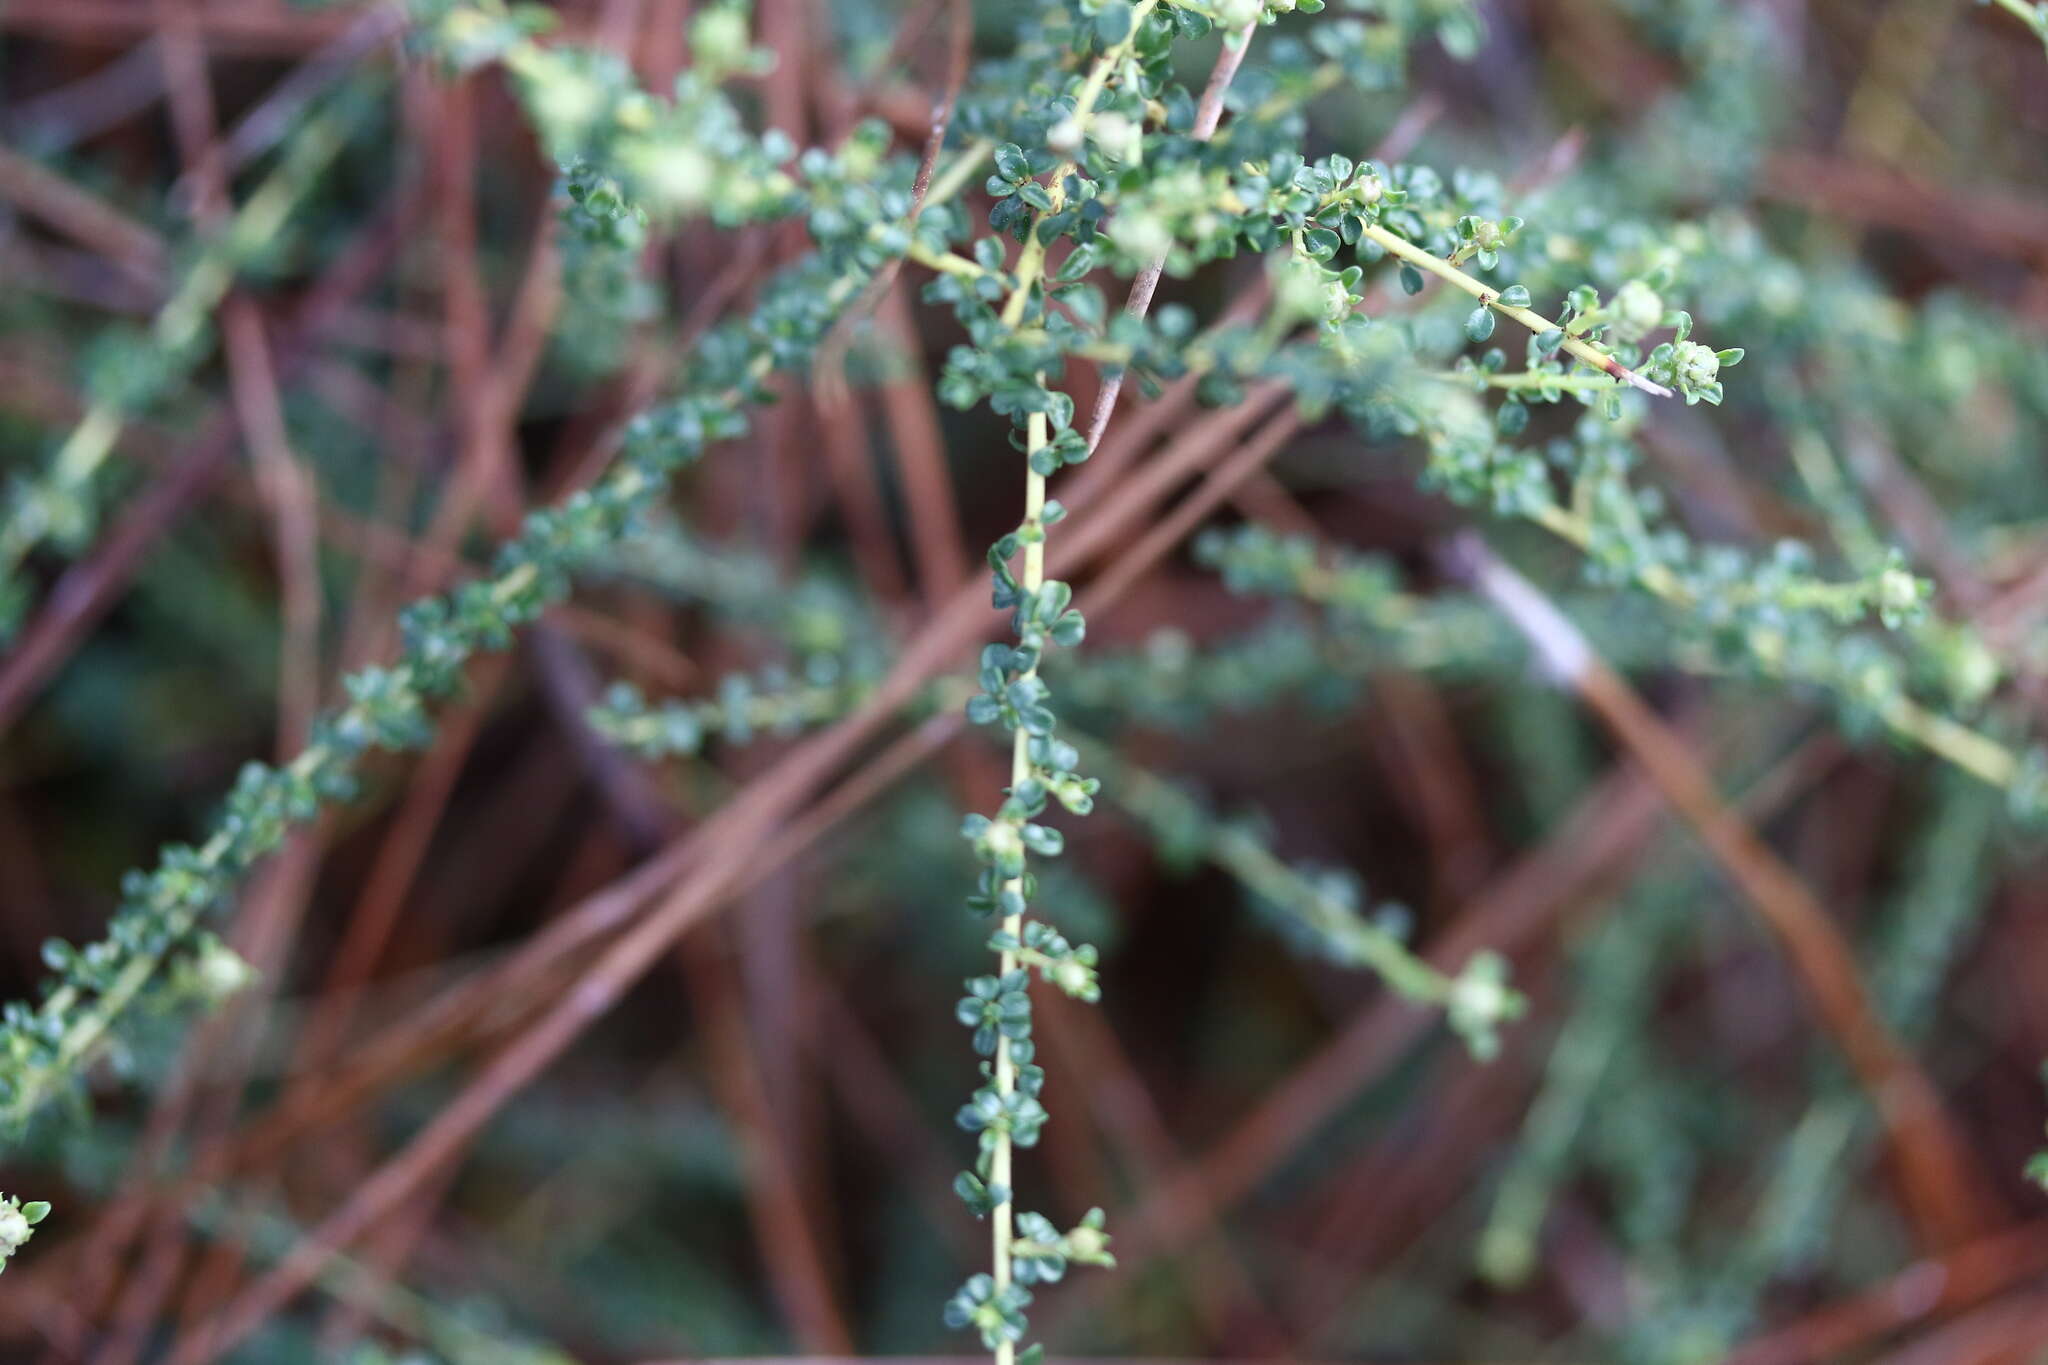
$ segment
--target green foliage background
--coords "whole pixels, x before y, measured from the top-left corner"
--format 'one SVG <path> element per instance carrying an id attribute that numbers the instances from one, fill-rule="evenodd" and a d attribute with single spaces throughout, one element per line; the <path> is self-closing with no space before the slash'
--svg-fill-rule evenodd
<path id="1" fill-rule="evenodd" d="M 2041 614 L 2048 422 L 2048 13 L 2038 4 L 1565 3 L 842 5 L 520 7 L 446 0 L 397 8 L 145 6 L 96 28 L 41 2 L 0 10 L 0 370 L 0 612 L 1 1110 L 11 1137 L 0 1332 L 61 1359 L 587 1359 L 948 1352 L 1032 1333 L 1063 1354 L 1692 1362 L 2027 1348 L 2044 1244 L 2025 1164 L 2041 1133 L 2036 826 L 2048 804 Z M 1939 1272 L 1945 1290 L 1903 1311 L 1857 1295 Z M 633 906 L 556 952 L 556 938 L 618 885 Z M 1117 375 L 1124 405 L 1098 451 L 1092 404 Z M 1017 736 L 1010 775 L 963 718 Z M 1165 274 L 1149 316 L 1124 294 L 1156 261 Z M 1685 772 L 1741 813 L 1702 817 Z M 1011 1141 L 1025 1210 L 1006 1240 Z"/>

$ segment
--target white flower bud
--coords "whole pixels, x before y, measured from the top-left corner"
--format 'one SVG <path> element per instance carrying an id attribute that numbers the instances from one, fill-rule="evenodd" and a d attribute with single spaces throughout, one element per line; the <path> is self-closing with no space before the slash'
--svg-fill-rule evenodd
<path id="1" fill-rule="evenodd" d="M 1024 852 L 1024 846 L 1020 831 L 1015 825 L 1005 821 L 999 821 L 991 824 L 984 834 L 982 840 L 983 847 L 992 858 L 1001 861 L 1014 857 L 1021 857 Z"/>
<path id="2" fill-rule="evenodd" d="M 1947 671 L 1951 690 L 1967 705 L 1979 703 L 1999 685 L 2002 671 L 1999 661 L 1973 629 L 1963 629 L 1956 634 L 1947 653 Z"/>
<path id="3" fill-rule="evenodd" d="M 1508 1012 L 1510 995 L 1502 982 L 1487 975 L 1467 973 L 1456 980 L 1452 988 L 1452 1009 L 1462 1017 L 1475 1023 L 1491 1024 L 1504 1020 Z"/>
<path id="4" fill-rule="evenodd" d="M 716 168 L 710 159 L 699 149 L 687 144 L 645 148 L 642 155 L 636 158 L 636 168 L 645 185 L 649 197 L 666 209 L 689 213 L 701 210 L 710 200 Z"/>
<path id="5" fill-rule="evenodd" d="M 1323 316 L 1326 308 L 1326 277 L 1320 267 L 1298 257 L 1288 257 L 1278 271 L 1277 303 L 1282 312 L 1293 317 L 1310 318 Z"/>
<path id="6" fill-rule="evenodd" d="M 1340 281 L 1332 280 L 1325 289 L 1323 315 L 1327 321 L 1340 322 L 1347 317 L 1352 305 L 1351 294 Z"/>
<path id="7" fill-rule="evenodd" d="M 615 121 L 621 129 L 633 132 L 643 132 L 653 126 L 658 109 L 654 101 L 643 92 L 633 91 L 621 98 L 615 110 Z"/>
<path id="8" fill-rule="evenodd" d="M 1910 612 L 1919 606 L 1922 600 L 1922 582 L 1906 569 L 1895 567 L 1884 570 L 1880 577 L 1878 587 L 1879 608 L 1888 612 Z"/>
<path id="9" fill-rule="evenodd" d="M 745 16 L 731 6 L 717 5 L 702 12 L 693 23 L 691 31 L 691 47 L 694 58 L 700 66 L 718 72 L 740 70 L 749 60 L 750 34 Z"/>
<path id="10" fill-rule="evenodd" d="M 1677 342 L 1673 359 L 1674 371 L 1683 387 L 1698 388 L 1711 384 L 1716 380 L 1720 367 L 1720 360 L 1714 351 L 1702 344 L 1690 341 Z"/>
<path id="11" fill-rule="evenodd" d="M 541 69 L 531 73 L 527 89 L 535 121 L 554 146 L 574 146 L 583 140 L 602 112 L 607 98 L 605 89 L 577 64 L 559 60 L 547 62 Z"/>
<path id="12" fill-rule="evenodd" d="M 210 1000 L 225 1000 L 250 986 L 257 978 L 258 974 L 255 968 L 231 948 L 216 939 L 207 942 L 191 965 L 192 981 L 197 990 Z"/>
<path id="13" fill-rule="evenodd" d="M 1094 121 L 1092 131 L 1098 147 L 1110 158 L 1128 165 L 1136 165 L 1142 157 L 1142 130 L 1139 124 L 1122 114 L 1109 112 L 1098 115 Z"/>
<path id="14" fill-rule="evenodd" d="M 1639 280 L 1632 280 L 1623 286 L 1614 298 L 1610 311 L 1613 318 L 1613 332 L 1618 339 L 1629 341 L 1638 340 L 1660 324 L 1664 314 L 1664 304 L 1657 292 Z"/>
<path id="15" fill-rule="evenodd" d="M 1117 219 L 1112 232 L 1113 238 L 1131 258 L 1141 261 L 1151 261 L 1166 255 L 1173 245 L 1173 235 L 1168 226 L 1155 215 L 1141 211 L 1125 213 Z"/>
<path id="16" fill-rule="evenodd" d="M 1106 1252 L 1109 1239 L 1106 1233 L 1096 1228 L 1085 1225 L 1075 1227 L 1065 1238 L 1068 1255 L 1073 1259 L 1085 1263 L 1098 1259 Z"/>
<path id="17" fill-rule="evenodd" d="M 26 1217 L 18 1208 L 11 1205 L 0 1206 L 0 1258 L 10 1254 L 32 1236 L 32 1229 Z"/>

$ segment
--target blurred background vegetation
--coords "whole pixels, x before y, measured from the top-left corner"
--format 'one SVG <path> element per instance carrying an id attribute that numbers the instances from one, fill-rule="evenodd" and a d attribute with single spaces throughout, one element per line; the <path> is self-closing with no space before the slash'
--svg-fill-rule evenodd
<path id="1" fill-rule="evenodd" d="M 1124 592 L 1061 683 L 1114 799 L 1047 878 L 1067 932 L 1103 947 L 1101 1010 L 1039 1000 L 1053 1126 L 1026 1162 L 1063 1221 L 1106 1207 L 1123 1269 L 1070 1286 L 1043 1319 L 1061 1353 L 1460 1362 L 2028 1362 L 2048 1339 L 2048 1222 L 2022 1168 L 2042 1139 L 2048 927 L 2027 802 L 1890 739 L 1857 694 L 1678 666 L 1712 639 L 1584 570 L 1577 552 L 1418 488 L 1419 454 L 1329 421 L 1306 428 L 1218 524 L 1252 521 L 1377 558 L 1379 612 L 1230 591 L 1225 542 L 1176 556 Z M 29 997 L 49 938 L 97 938 L 123 871 L 201 827 L 246 760 L 290 753 L 342 670 L 389 654 L 396 607 L 486 561 L 494 537 L 576 477 L 665 382 L 682 346 L 804 246 L 789 226 L 682 227 L 623 270 L 556 230 L 559 176 L 500 70 L 452 76 L 406 54 L 398 10 L 275 0 L 5 0 L 0 34 L 0 467 L 28 483 L 124 384 L 154 387 L 82 494 L 39 504 L 0 651 L 0 996 Z M 739 789 L 867 679 L 1015 517 L 1018 473 L 997 420 L 935 405 L 930 382 L 959 333 L 910 268 L 847 347 L 691 478 L 663 518 L 505 658 L 478 663 L 431 749 L 372 763 L 364 791 L 263 867 L 220 928 L 263 979 L 222 1011 L 135 1031 L 99 1077 L 91 1123 L 57 1115 L 8 1156 L 5 1185 L 58 1206 L 0 1286 L 0 1353 L 19 1361 L 151 1360 L 299 1245 L 508 1042 L 566 1004 L 559 972 L 505 984 L 493 971 Z M 2048 696 L 2048 55 L 2015 7 L 1926 0 L 1407 0 L 1369 12 L 1410 48 L 1405 72 L 1314 100 L 1308 145 L 1498 174 L 1512 212 L 1622 253 L 1614 223 L 1659 221 L 1692 259 L 1688 306 L 1748 358 L 1722 409 L 1660 408 L 1636 430 L 1641 470 L 1695 537 L 1762 550 L 1793 537 L 1854 565 L 1897 545 L 1969 633 L 1914 656 L 1967 717 L 2024 752 Z M 984 1235 L 949 1193 L 967 1143 L 950 1119 L 971 1064 L 946 1016 L 987 934 L 957 907 L 974 874 L 957 815 L 995 787 L 994 750 L 971 732 L 848 807 L 728 906 L 231 1358 L 494 1361 L 958 1352 L 936 1311 Z M 1538 672 L 1514 628 L 1445 572 L 1440 547 L 1471 523 L 1543 582 L 1821 906 L 1967 1160 L 1938 1188 L 1879 1139 L 1908 1097 L 1870 1086 L 1806 1006 L 1807 987 L 1631 745 Z M 753 31 L 777 62 L 736 86 L 749 117 L 809 147 L 878 115 L 914 153 L 947 72 L 945 5 L 758 0 Z M 1530 1006 L 1485 1064 L 1276 901 L 1234 836 L 1451 967 L 1482 947 L 1507 955 Z M 657 89 L 682 63 L 691 0 L 562 0 L 556 34 L 617 53 Z M 652 766 L 597 741 L 589 712 L 610 679 L 722 706 L 723 729 Z M 1261 275 L 1251 256 L 1164 287 L 1206 317 Z M 1010 6 L 981 4 L 974 56 L 1004 53 Z M 625 694 L 597 725 L 649 743 Z M 1199 90 L 1215 41 L 1188 45 L 1186 83 Z"/>

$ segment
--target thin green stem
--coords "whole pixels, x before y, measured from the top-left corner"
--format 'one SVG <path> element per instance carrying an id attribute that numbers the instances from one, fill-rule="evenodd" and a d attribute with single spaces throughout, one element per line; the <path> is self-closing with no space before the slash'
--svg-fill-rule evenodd
<path id="1" fill-rule="evenodd" d="M 1492 373 L 1474 370 L 1466 373 L 1451 371 L 1429 372 L 1428 377 L 1450 383 L 1469 386 L 1476 383 L 1485 387 L 1506 392 L 1536 392 L 1551 390 L 1562 393 L 1589 394 L 1612 390 L 1606 376 L 1577 372 L 1561 372 L 1541 370 Z"/>
<path id="2" fill-rule="evenodd" d="M 291 214 L 344 145 L 348 119 L 343 113 L 330 113 L 309 123 L 295 138 L 283 161 L 256 189 L 185 275 L 154 317 L 149 332 L 150 343 L 165 356 L 180 357 L 198 340 L 203 327 L 233 282 L 238 264 L 273 241 L 283 230 Z M 46 495 L 61 500 L 78 498 L 112 454 L 126 424 L 120 403 L 104 399 L 92 403 L 54 456 L 48 474 Z M 38 510 L 15 508 L 0 527 L 0 580 L 12 575 L 50 532 L 49 519 Z"/>
<path id="3" fill-rule="evenodd" d="M 1046 414 L 1036 411 L 1027 418 L 1023 565 L 1018 580 L 1025 601 L 1032 600 L 1044 584 L 1044 512 L 1047 480 L 1029 462 L 1050 440 Z M 991 1271 L 996 1294 L 1001 1295 L 1011 1286 L 1015 1220 L 1014 1143 L 1006 1128 L 997 1132 L 990 1156 L 990 1181 L 1007 1192 L 991 1214 Z M 1071 117 L 1083 138 L 1096 105 L 1116 67 L 1129 52 L 1136 35 L 1159 0 L 1141 0 L 1133 9 L 1126 36 L 1099 55 L 1080 90 Z M 1045 246 L 1036 229 L 1040 216 L 1034 217 L 1014 269 L 1015 284 L 999 316 L 1004 326 L 1014 332 L 1021 324 L 1044 270 Z M 1017 1088 L 1017 1063 L 1008 1038 L 998 1036 L 994 1061 L 994 1090 L 1007 1103 Z M 1011 790 L 1018 791 L 1032 776 L 1028 731 L 1020 724 L 1012 737 Z M 1076 162 L 1066 159 L 1053 172 L 1048 189 L 1053 213 L 1064 205 L 1066 180 L 1076 172 Z M 1024 913 L 1004 917 L 1002 927 L 1007 943 L 1022 940 Z M 996 1365 L 1014 1365 L 1015 1345 L 1005 1336 L 994 1351 Z M 1006 977 L 1019 968 L 1016 950 L 1007 948 L 999 954 L 999 976 Z M 1022 901 L 1024 878 L 1009 879 L 1004 889 Z M 1037 677 L 1035 662 L 1019 680 Z"/>
<path id="4" fill-rule="evenodd" d="M 46 997 L 36 1016 L 49 1025 L 63 1024 L 46 1062 L 25 1068 L 0 1107 L 0 1130 L 16 1131 L 42 1107 L 53 1088 L 89 1062 L 116 1022 L 130 1009 L 164 963 L 195 926 L 206 907 L 172 903 L 156 907 L 163 916 L 163 932 L 156 936 L 157 948 L 136 952 L 82 1011 L 79 990 L 66 984 Z M 513 602 L 532 589 L 540 571 L 531 561 L 515 564 L 489 579 L 488 597 L 498 606 Z M 737 406 L 747 402 L 747 393 L 774 370 L 775 360 L 765 351 L 749 361 L 746 382 L 732 386 L 711 398 L 717 404 Z M 650 476 L 637 466 L 620 463 L 605 477 L 604 486 L 611 494 L 629 499 L 646 487 Z M 194 852 L 197 872 L 216 872 L 235 844 L 224 827 Z M 288 776 L 308 779 L 336 755 L 327 745 L 316 742 L 300 752 L 287 769 Z M 354 700 L 333 717 L 336 731 L 359 730 L 372 727 L 374 703 Z M 824 296 L 829 309 L 841 308 L 855 295 L 864 277 L 850 272 L 836 280 Z M 401 664 L 391 672 L 396 683 L 409 689 L 416 680 L 410 667 Z M 879 240 L 889 226 L 879 225 L 870 230 Z"/>
<path id="5" fill-rule="evenodd" d="M 1468 274 L 1456 266 L 1375 223 L 1364 223 L 1362 235 L 1386 249 L 1389 254 L 1449 283 L 1539 336 L 1554 332 L 1562 336 L 1561 348 L 1588 364 L 1622 382 L 1656 397 L 1672 397 L 1673 390 L 1644 378 L 1588 341 L 1566 334 L 1562 327 L 1529 308 L 1501 303 L 1499 291 Z"/>
<path id="6" fill-rule="evenodd" d="M 1345 965 L 1366 967 L 1377 975 L 1396 993 L 1419 1004 L 1438 1006 L 1450 998 L 1455 980 L 1411 952 L 1395 935 L 1370 922 L 1308 880 L 1244 829 L 1211 822 L 1203 849 L 1210 861 L 1234 876 L 1241 884 L 1317 934 Z M 1144 818 L 1184 823 L 1207 818 L 1195 801 L 1158 777 L 1126 763 L 1115 764 L 1117 801 Z M 1108 762 L 1098 752 L 1094 761 Z"/>
<path id="7" fill-rule="evenodd" d="M 2020 758 L 2006 745 L 1969 727 L 1931 711 L 1903 696 L 1894 696 L 1878 705 L 1877 714 L 1891 729 L 1996 788 L 2008 788 L 2020 771 Z M 1634 570 L 1635 579 L 1643 588 L 1674 606 L 1691 611 L 1697 604 L 1693 594 L 1667 566 L 1651 563 Z M 1584 551 L 1592 541 L 1591 525 L 1582 517 L 1554 504 L 1541 506 L 1528 514 L 1530 519 Z M 1759 665 L 1775 673 L 1767 660 L 1759 660 Z"/>

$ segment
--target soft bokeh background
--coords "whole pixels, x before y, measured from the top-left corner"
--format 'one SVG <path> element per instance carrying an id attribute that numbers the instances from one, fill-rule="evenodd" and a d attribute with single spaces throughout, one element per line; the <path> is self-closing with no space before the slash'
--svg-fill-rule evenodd
<path id="1" fill-rule="evenodd" d="M 1997 793 L 1815 694 L 1671 668 L 1671 623 L 1628 596 L 1595 596 L 1570 553 L 1416 487 L 1417 454 L 1330 421 L 1300 435 L 1220 526 L 1252 518 L 1381 557 L 1435 628 L 1348 639 L 1317 611 L 1228 593 L 1209 567 L 1177 555 L 1091 624 L 1074 724 L 1113 748 L 1110 783 L 1163 779 L 1453 964 L 1481 945 L 1506 953 L 1531 1006 L 1488 1065 L 1365 973 L 1333 964 L 1202 847 L 1201 820 L 1104 804 L 1048 879 L 1064 927 L 1105 951 L 1101 1009 L 1039 1001 L 1053 1123 L 1024 1168 L 1055 1217 L 1106 1207 L 1123 1266 L 1049 1294 L 1039 1324 L 1063 1354 L 1435 1361 L 2028 1361 L 2048 1332 L 2048 1224 L 2021 1167 L 2043 1139 L 2048 953 L 2041 857 Z M 388 652 L 395 607 L 457 574 L 664 383 L 684 337 L 803 246 L 800 231 L 690 227 L 648 253 L 639 279 L 560 275 L 547 166 L 499 72 L 449 79 L 396 57 L 385 11 L 269 0 L 7 0 L 0 25 L 0 465 L 39 468 L 104 379 L 149 356 L 109 349 L 109 324 L 149 318 L 195 242 L 196 157 L 250 190 L 317 115 L 341 140 L 215 318 L 223 349 L 127 430 L 103 478 L 103 518 L 33 556 L 20 627 L 0 657 L 0 989 L 29 994 L 46 937 L 95 938 L 125 870 L 200 827 L 241 764 L 297 736 L 342 669 Z M 367 792 L 269 865 L 223 923 L 265 982 L 213 1022 L 156 1021 L 101 1081 L 92 1122 L 42 1124 L 4 1174 L 59 1209 L 0 1285 L 0 1353 L 10 1360 L 144 1360 L 255 1277 L 354 1192 L 500 1047 L 563 1006 L 559 973 L 477 999 L 491 969 L 770 765 L 783 735 L 650 766 L 593 741 L 582 714 L 608 678 L 703 697 L 734 671 L 872 666 L 1014 517 L 1018 471 L 991 419 L 933 405 L 928 384 L 958 333 L 909 270 L 839 364 L 685 479 L 670 520 L 503 660 L 480 663 L 431 750 L 374 764 Z M 1696 536 L 1759 547 L 1790 535 L 1853 557 L 1859 534 L 1904 547 L 1948 616 L 1978 623 L 2005 669 L 1983 723 L 2018 743 L 2042 729 L 2048 498 L 2048 53 L 2011 12 L 1949 0 L 1480 0 L 1483 42 L 1457 61 L 1467 13 L 1451 2 L 1392 6 L 1425 31 L 1400 88 L 1332 91 L 1313 106 L 1310 146 L 1489 170 L 1532 223 L 1669 220 L 1724 245 L 1731 288 L 1688 297 L 1711 335 L 1750 350 L 1723 409 L 1660 408 L 1641 430 L 1645 469 Z M 958 908 L 973 876 L 957 821 L 1001 780 L 986 738 L 969 733 L 869 797 L 709 922 L 236 1360 L 289 1361 L 375 1348 L 455 1361 L 960 1352 L 937 1312 L 983 1240 L 948 1188 L 972 1145 L 950 1122 L 974 1065 L 950 1010 L 986 931 Z M 1513 631 L 1442 573 L 1442 544 L 1473 523 L 1559 595 L 1823 906 L 1966 1146 L 1970 1188 L 1930 1194 L 1883 1154 L 1873 1095 L 1843 1067 L 1781 951 L 1632 758 L 1575 697 L 1538 677 Z M 945 6 L 759 0 L 756 35 L 780 60 L 743 103 L 805 145 L 879 114 L 915 149 L 945 71 Z M 681 62 L 689 0 L 576 0 L 559 31 L 620 53 L 657 86 Z M 1260 277 L 1246 258 L 1166 288 L 1208 314 Z M 981 5 L 977 53 L 1002 51 L 1011 6 Z M 318 575 L 280 575 L 280 542 Z"/>

